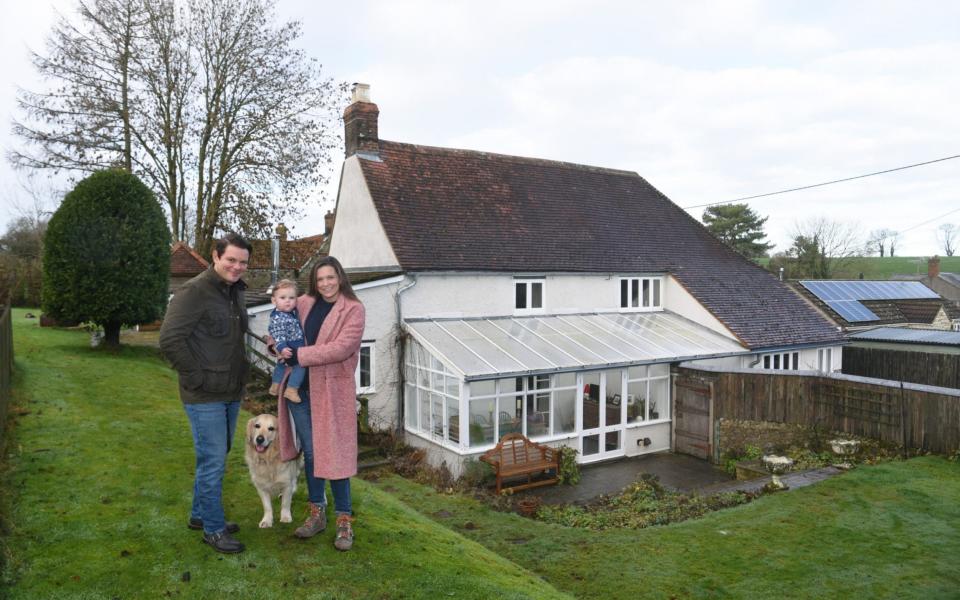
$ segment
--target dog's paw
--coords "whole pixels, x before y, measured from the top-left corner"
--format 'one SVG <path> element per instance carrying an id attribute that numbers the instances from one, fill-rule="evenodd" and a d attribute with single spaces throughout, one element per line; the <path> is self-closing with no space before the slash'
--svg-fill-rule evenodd
<path id="1" fill-rule="evenodd" d="M 272 516 L 269 518 L 265 517 L 260 521 L 259 526 L 261 528 L 271 528 L 273 525 L 273 521 Z"/>
<path id="2" fill-rule="evenodd" d="M 281 512 L 280 521 L 283 523 L 288 523 L 292 522 L 292 516 L 290 512 Z"/>

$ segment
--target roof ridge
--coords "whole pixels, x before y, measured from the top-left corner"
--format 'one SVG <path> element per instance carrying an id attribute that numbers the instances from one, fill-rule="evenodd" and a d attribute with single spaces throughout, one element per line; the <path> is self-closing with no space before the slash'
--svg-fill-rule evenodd
<path id="1" fill-rule="evenodd" d="M 636 171 L 609 168 L 557 160 L 506 154 L 468 149 L 435 146 L 392 141 L 380 139 L 380 142 L 395 146 L 410 148 L 417 150 L 434 153 L 443 153 L 457 155 L 475 155 L 479 158 L 503 160 L 527 164 L 536 164 L 546 166 L 555 166 L 600 173 L 623 175 L 642 178 Z"/>

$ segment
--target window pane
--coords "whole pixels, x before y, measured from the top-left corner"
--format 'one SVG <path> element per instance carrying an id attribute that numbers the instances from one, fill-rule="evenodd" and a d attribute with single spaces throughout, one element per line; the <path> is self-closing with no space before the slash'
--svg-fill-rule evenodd
<path id="1" fill-rule="evenodd" d="M 629 367 L 628 372 L 628 379 L 635 379 L 646 378 L 648 375 L 648 365 L 640 365 L 638 366 L 633 366 Z"/>
<path id="2" fill-rule="evenodd" d="M 443 437 L 443 428 L 444 424 L 443 417 L 443 405 L 442 396 L 438 394 L 430 393 L 431 406 L 432 430 L 433 435 L 439 437 Z"/>
<path id="3" fill-rule="evenodd" d="M 575 415 L 576 389 L 554 391 L 554 423 L 553 428 L 554 434 L 574 432 L 575 428 Z"/>
<path id="4" fill-rule="evenodd" d="M 469 383 L 470 393 L 470 397 L 475 397 L 491 395 L 495 394 L 495 380 L 485 380 L 483 381 L 474 381 Z"/>
<path id="5" fill-rule="evenodd" d="M 631 284 L 631 307 L 639 307 L 639 280 L 637 279 L 630 280 Z"/>
<path id="6" fill-rule="evenodd" d="M 522 396 L 501 396 L 499 399 L 498 410 L 499 436 L 501 437 L 509 433 L 522 433 L 522 422 L 520 418 L 520 412 L 517 408 L 518 402 L 522 402 Z"/>
<path id="7" fill-rule="evenodd" d="M 431 379 L 430 388 L 435 391 L 440 392 L 444 391 L 444 377 L 442 374 L 431 372 L 430 375 L 430 381 Z"/>
<path id="8" fill-rule="evenodd" d="M 491 444 L 494 442 L 494 422 L 496 406 L 496 400 L 492 398 L 491 399 L 471 401 L 470 406 L 469 445 L 472 447 Z"/>
<path id="9" fill-rule="evenodd" d="M 582 441 L 583 447 L 582 456 L 588 456 L 598 454 L 600 449 L 599 446 L 599 437 L 598 433 L 593 435 L 583 436 Z"/>
<path id="10" fill-rule="evenodd" d="M 430 408 L 429 393 L 422 389 L 418 389 L 418 411 L 419 417 L 418 430 L 422 432 L 430 432 Z"/>
<path id="11" fill-rule="evenodd" d="M 371 351 L 372 349 L 369 345 L 364 347 L 361 347 L 359 359 L 359 387 L 371 387 Z"/>
<path id="12" fill-rule="evenodd" d="M 583 429 L 591 429 L 599 427 L 600 403 L 600 378 L 599 373 L 593 372 L 583 374 L 584 388 L 582 392 L 582 403 L 583 425 Z"/>
<path id="13" fill-rule="evenodd" d="M 643 307 L 650 307 L 650 279 L 642 279 L 643 289 Z"/>
<path id="14" fill-rule="evenodd" d="M 792 356 L 793 361 L 792 362 L 792 366 L 793 370 L 798 370 L 799 368 L 799 353 L 795 352 L 794 352 Z"/>
<path id="15" fill-rule="evenodd" d="M 781 355 L 776 353 L 773 357 L 773 369 L 780 369 L 781 367 Z"/>
<path id="16" fill-rule="evenodd" d="M 661 379 L 654 379 L 650 381 L 649 390 L 649 416 L 651 420 L 669 418 L 669 400 L 668 377 Z"/>
<path id="17" fill-rule="evenodd" d="M 641 381 L 627 383 L 627 423 L 633 423 L 647 420 L 646 412 L 647 400 L 647 389 L 648 383 L 645 379 Z"/>
<path id="18" fill-rule="evenodd" d="M 499 380 L 500 385 L 499 394 L 507 394 L 515 392 L 522 391 L 523 378 L 517 377 L 512 377 Z"/>
<path id="19" fill-rule="evenodd" d="M 615 425 L 621 423 L 622 388 L 621 373 L 620 369 L 605 371 L 605 394 L 604 401 L 605 425 Z"/>
<path id="20" fill-rule="evenodd" d="M 523 309 L 527 307 L 527 288 L 526 283 L 516 282 L 515 285 L 515 308 L 519 309 Z"/>
<path id="21" fill-rule="evenodd" d="M 460 382 L 458 378 L 447 376 L 445 379 L 445 393 L 450 396 L 457 398 L 459 398 L 460 394 Z"/>
<path id="22" fill-rule="evenodd" d="M 769 356 L 764 356 L 763 359 L 763 368 L 765 369 L 769 369 L 770 367 L 770 361 L 771 357 Z"/>
<path id="23" fill-rule="evenodd" d="M 448 424 L 448 428 L 447 439 L 455 443 L 459 443 L 459 399 L 449 398 L 446 398 L 446 416 Z"/>
<path id="24" fill-rule="evenodd" d="M 549 406 L 550 393 L 546 393 L 532 394 L 527 394 L 526 417 L 527 430 L 526 435 L 530 437 L 544 436 L 549 434 L 550 413 Z"/>
<path id="25" fill-rule="evenodd" d="M 661 305 L 660 293 L 661 283 L 661 279 L 653 279 L 653 307 L 660 307 Z"/>
<path id="26" fill-rule="evenodd" d="M 629 281 L 625 279 L 621 279 L 620 284 L 620 304 L 621 308 L 627 308 L 629 305 L 629 301 L 628 299 L 629 295 L 628 291 L 629 287 Z"/>
<path id="27" fill-rule="evenodd" d="M 543 283 L 537 282 L 531 283 L 531 301 L 530 308 L 543 308 Z"/>
<path id="28" fill-rule="evenodd" d="M 404 399 L 405 425 L 411 429 L 418 429 L 417 424 L 417 419 L 418 415 L 417 408 L 417 388 L 409 383 L 404 386 Z"/>
<path id="29" fill-rule="evenodd" d="M 554 376 L 554 387 L 570 387 L 575 386 L 576 382 L 576 373 L 561 373 Z"/>
<path id="30" fill-rule="evenodd" d="M 670 369 L 670 365 L 667 363 L 659 363 L 650 365 L 649 366 L 649 376 L 652 377 L 665 376 L 669 375 Z"/>
<path id="31" fill-rule="evenodd" d="M 421 387 L 426 388 L 430 388 L 430 372 L 421 366 L 418 370 L 418 383 Z"/>

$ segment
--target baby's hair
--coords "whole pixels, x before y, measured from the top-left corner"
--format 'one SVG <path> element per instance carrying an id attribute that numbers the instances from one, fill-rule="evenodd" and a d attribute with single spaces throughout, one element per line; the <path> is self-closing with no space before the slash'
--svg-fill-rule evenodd
<path id="1" fill-rule="evenodd" d="M 292 288 L 296 292 L 298 287 L 296 282 L 292 280 L 288 279 L 280 279 L 275 285 L 271 293 L 275 295 L 278 290 L 286 288 Z"/>

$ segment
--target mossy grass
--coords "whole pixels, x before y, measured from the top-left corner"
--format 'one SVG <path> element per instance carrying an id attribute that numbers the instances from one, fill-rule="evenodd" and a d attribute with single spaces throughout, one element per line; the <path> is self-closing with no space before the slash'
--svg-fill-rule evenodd
<path id="1" fill-rule="evenodd" d="M 188 423 L 177 396 L 175 376 L 151 347 L 123 347 L 118 351 L 91 350 L 87 331 L 40 328 L 20 310 L 15 310 L 16 399 L 2 490 L 6 535 L 0 542 L 5 560 L 0 581 L 0 597 L 21 598 L 410 598 L 433 597 L 482 598 L 567 598 L 526 570 L 426 518 L 387 493 L 355 478 L 353 489 L 357 542 L 349 554 L 333 549 L 333 528 L 306 543 L 291 536 L 297 522 L 260 530 L 261 505 L 243 463 L 243 446 L 238 440 L 230 454 L 224 496 L 228 516 L 242 525 L 238 538 L 248 545 L 246 553 L 221 556 L 200 542 L 200 533 L 186 529 L 193 477 L 193 449 Z M 293 505 L 302 510 L 306 499 L 303 480 Z M 250 414 L 241 413 L 238 435 Z"/>

